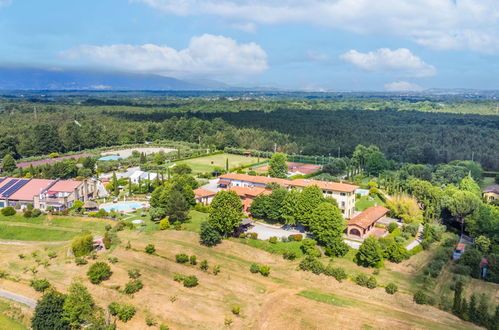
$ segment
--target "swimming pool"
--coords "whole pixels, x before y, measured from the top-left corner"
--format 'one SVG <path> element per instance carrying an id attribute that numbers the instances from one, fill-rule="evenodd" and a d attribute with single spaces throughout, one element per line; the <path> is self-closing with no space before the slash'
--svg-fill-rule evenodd
<path id="1" fill-rule="evenodd" d="M 362 196 L 368 196 L 369 194 L 369 190 L 365 189 L 356 189 L 355 192 L 356 194 L 360 194 Z"/>
<path id="2" fill-rule="evenodd" d="M 104 209 L 106 212 L 110 212 L 111 210 L 118 211 L 122 211 L 126 212 L 127 211 L 131 211 L 135 209 L 140 209 L 144 207 L 142 203 L 136 202 L 120 202 L 116 203 L 108 204 L 101 206 L 101 209 Z"/>
<path id="3" fill-rule="evenodd" d="M 118 155 L 107 155 L 109 156 L 104 156 L 99 158 L 98 160 L 101 161 L 111 161 L 111 160 L 115 161 L 124 158 Z"/>

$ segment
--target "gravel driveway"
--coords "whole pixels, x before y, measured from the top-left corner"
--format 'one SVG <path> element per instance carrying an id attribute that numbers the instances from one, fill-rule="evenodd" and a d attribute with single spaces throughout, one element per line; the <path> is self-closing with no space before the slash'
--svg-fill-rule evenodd
<path id="1" fill-rule="evenodd" d="M 246 231 L 250 233 L 253 232 L 258 234 L 258 239 L 267 240 L 271 237 L 276 237 L 279 239 L 284 236 L 288 237 L 289 235 L 296 234 L 301 234 L 306 237 L 306 232 L 290 228 L 289 229 L 282 227 L 265 224 L 258 222 L 254 222 L 252 228 Z"/>
<path id="2" fill-rule="evenodd" d="M 0 289 L 0 297 L 2 297 L 11 300 L 21 303 L 22 303 L 32 308 L 35 308 L 37 303 L 36 301 L 23 296 L 22 296 L 3 290 Z"/>

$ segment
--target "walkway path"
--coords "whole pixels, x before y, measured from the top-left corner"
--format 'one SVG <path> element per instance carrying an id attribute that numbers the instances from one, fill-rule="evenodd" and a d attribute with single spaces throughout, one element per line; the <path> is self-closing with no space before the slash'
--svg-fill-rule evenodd
<path id="1" fill-rule="evenodd" d="M 26 297 L 0 289 L 0 297 L 1 297 L 18 302 L 26 305 L 32 308 L 36 308 L 37 303 L 36 301 Z"/>
<path id="2" fill-rule="evenodd" d="M 423 236 L 422 234 L 423 226 L 420 225 L 418 229 L 418 231 L 416 235 L 416 239 L 407 245 L 406 248 L 408 251 L 411 250 L 420 244 L 422 244 L 421 243 Z"/>

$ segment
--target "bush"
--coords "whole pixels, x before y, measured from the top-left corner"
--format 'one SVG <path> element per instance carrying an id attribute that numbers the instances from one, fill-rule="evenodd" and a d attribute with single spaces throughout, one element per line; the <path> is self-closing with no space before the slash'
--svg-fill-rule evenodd
<path id="1" fill-rule="evenodd" d="M 221 266 L 219 265 L 215 265 L 213 268 L 213 273 L 214 275 L 218 275 L 218 273 L 220 273 Z"/>
<path id="2" fill-rule="evenodd" d="M 360 286 L 367 287 L 367 282 L 369 281 L 369 277 L 366 274 L 362 273 L 360 274 L 358 274 L 355 278 L 355 283 L 359 285 Z"/>
<path id="3" fill-rule="evenodd" d="M 208 221 L 204 221 L 206 222 L 201 223 L 200 236 L 200 242 L 201 244 L 209 247 L 214 246 L 220 243 L 222 239 L 222 237 L 218 231 L 213 227 L 212 227 Z"/>
<path id="4" fill-rule="evenodd" d="M 181 264 L 185 263 L 189 261 L 189 256 L 185 254 L 177 254 L 175 257 L 175 259 L 177 263 L 181 263 Z"/>
<path id="5" fill-rule="evenodd" d="M 253 233 L 249 233 L 249 237 L 252 239 L 256 239 L 254 240 L 258 239 L 258 233 L 251 232 Z"/>
<path id="6" fill-rule="evenodd" d="M 469 276 L 471 272 L 471 268 L 468 266 L 461 264 L 456 264 L 453 270 L 454 273 L 457 274 L 467 276 Z"/>
<path id="7" fill-rule="evenodd" d="M 208 262 L 207 260 L 202 260 L 204 261 L 201 261 L 200 265 L 200 269 L 204 271 L 207 271 L 209 267 Z"/>
<path id="8" fill-rule="evenodd" d="M 269 240 L 270 243 L 275 244 L 277 243 L 278 239 L 277 237 L 273 236 L 274 237 L 270 237 Z"/>
<path id="9" fill-rule="evenodd" d="M 134 279 L 140 278 L 141 274 L 139 269 L 130 269 L 129 271 L 128 269 L 128 274 L 129 278 Z"/>
<path id="10" fill-rule="evenodd" d="M 321 252 L 316 248 L 317 243 L 315 240 L 306 238 L 302 241 L 301 250 L 302 250 L 304 254 L 314 257 L 319 257 L 321 256 Z"/>
<path id="11" fill-rule="evenodd" d="M 177 282 L 183 282 L 184 278 L 185 278 L 185 276 L 181 274 L 174 274 L 173 276 L 173 280 Z"/>
<path id="12" fill-rule="evenodd" d="M 184 287 L 194 287 L 198 285 L 198 281 L 197 277 L 192 275 L 193 276 L 188 276 L 183 279 L 183 283 Z"/>
<path id="13" fill-rule="evenodd" d="M 110 263 L 114 264 L 118 262 L 118 258 L 116 257 L 109 257 L 108 260 Z"/>
<path id="14" fill-rule="evenodd" d="M 103 262 L 97 262 L 93 264 L 92 264 L 89 269 L 87 273 L 89 279 L 92 284 L 98 284 L 105 280 L 109 279 L 111 275 L 111 269 L 109 265 L 107 263 Z"/>
<path id="15" fill-rule="evenodd" d="M 241 309 L 239 305 L 235 305 L 233 306 L 232 306 L 231 310 L 234 315 L 239 315 L 240 313 L 240 309 Z"/>
<path id="16" fill-rule="evenodd" d="M 261 265 L 259 272 L 260 270 L 260 274 L 266 277 L 269 276 L 270 272 L 270 267 L 265 265 L 263 265 L 262 267 Z"/>
<path id="17" fill-rule="evenodd" d="M 317 275 L 321 274 L 324 270 L 324 266 L 323 265 L 319 260 L 312 256 L 307 256 L 300 262 L 299 267 L 300 269 L 306 271 L 310 271 Z"/>
<path id="18" fill-rule="evenodd" d="M 27 208 L 25 208 L 23 212 L 23 217 L 27 218 L 31 218 L 32 216 L 32 210 L 30 210 Z"/>
<path id="19" fill-rule="evenodd" d="M 388 225 L 387 229 L 389 233 L 392 233 L 397 227 L 398 229 L 398 224 L 396 222 L 392 222 Z"/>
<path id="20" fill-rule="evenodd" d="M 86 234 L 81 236 L 80 236 L 73 239 L 71 246 L 72 251 L 76 258 L 77 257 L 81 257 L 87 255 L 91 252 L 92 252 L 94 247 L 93 242 L 93 236 L 90 234 Z"/>
<path id="21" fill-rule="evenodd" d="M 288 237 L 289 241 L 302 241 L 303 237 L 303 235 L 301 234 L 293 234 Z"/>
<path id="22" fill-rule="evenodd" d="M 134 314 L 135 316 L 136 311 L 135 307 L 133 305 L 117 303 L 118 302 L 113 302 L 108 305 L 108 309 L 111 315 L 116 316 L 117 316 L 120 321 L 126 322 L 133 318 Z"/>
<path id="23" fill-rule="evenodd" d="M 374 276 L 370 276 L 367 282 L 366 287 L 370 289 L 373 289 L 377 287 L 377 281 L 375 277 Z"/>
<path id="24" fill-rule="evenodd" d="M 398 290 L 398 286 L 394 283 L 392 282 L 388 284 L 385 288 L 386 293 L 394 295 L 392 294 L 395 294 Z"/>
<path id="25" fill-rule="evenodd" d="M 413 301 L 417 304 L 432 304 L 433 300 L 421 290 L 418 290 L 413 296 Z"/>
<path id="26" fill-rule="evenodd" d="M 343 268 L 339 267 L 335 267 L 329 266 L 324 269 L 323 273 L 328 276 L 334 277 L 338 282 L 343 282 L 341 281 L 347 278 L 347 276 L 346 272 Z"/>
<path id="27" fill-rule="evenodd" d="M 182 229 L 182 223 L 179 221 L 175 221 L 173 224 L 174 229 L 178 231 L 181 231 Z"/>
<path id="28" fill-rule="evenodd" d="M 148 244 L 145 248 L 145 252 L 148 254 L 154 254 L 156 250 L 155 251 L 155 246 L 152 244 Z"/>
<path id="29" fill-rule="evenodd" d="M 33 209 L 31 212 L 31 217 L 35 218 L 40 216 L 42 214 L 41 210 L 37 209 Z"/>
<path id="30" fill-rule="evenodd" d="M 283 254 L 283 258 L 287 260 L 295 260 L 298 256 L 296 252 L 292 250 L 288 250 L 290 251 L 285 251 Z"/>
<path id="31" fill-rule="evenodd" d="M 169 326 L 164 324 L 161 324 L 159 328 L 161 330 L 169 330 Z"/>
<path id="32" fill-rule="evenodd" d="M 412 237 L 416 236 L 417 233 L 419 228 L 419 224 L 410 224 L 408 225 L 404 225 L 402 229 L 402 232 L 405 233 L 409 233 Z"/>
<path id="33" fill-rule="evenodd" d="M 84 258 L 80 257 L 76 257 L 75 260 L 75 264 L 78 265 L 78 266 L 87 264 L 89 262 Z"/>
<path id="34" fill-rule="evenodd" d="M 189 261 L 191 265 L 196 265 L 197 263 L 197 259 L 195 255 L 191 255 L 193 256 L 190 256 Z"/>
<path id="35" fill-rule="evenodd" d="M 11 206 L 8 206 L 3 208 L 2 207 L 1 211 L 0 211 L 3 216 L 12 216 L 16 214 L 16 210 L 12 207 Z"/>
<path id="36" fill-rule="evenodd" d="M 30 286 L 34 288 L 36 290 L 34 291 L 43 292 L 50 287 L 50 283 L 45 279 L 34 279 L 30 281 Z"/>
<path id="37" fill-rule="evenodd" d="M 253 273 L 259 273 L 260 271 L 260 266 L 258 264 L 254 263 L 252 263 L 250 267 L 250 272 Z"/>
<path id="38" fill-rule="evenodd" d="M 137 292 L 143 288 L 143 284 L 141 280 L 137 279 L 133 279 L 126 283 L 123 291 L 125 294 L 129 294 L 129 295 Z"/>
<path id="39" fill-rule="evenodd" d="M 165 230 L 170 228 L 170 224 L 169 220 L 165 218 L 166 219 L 162 219 L 159 223 L 159 226 L 160 230 Z"/>
<path id="40" fill-rule="evenodd" d="M 102 241 L 106 249 L 110 249 L 111 247 L 111 238 L 108 231 L 105 232 L 105 233 Z"/>

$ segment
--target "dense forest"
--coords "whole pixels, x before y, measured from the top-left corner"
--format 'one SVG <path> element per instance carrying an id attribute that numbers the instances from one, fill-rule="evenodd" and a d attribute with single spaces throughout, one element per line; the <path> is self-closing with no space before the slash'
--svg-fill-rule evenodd
<path id="1" fill-rule="evenodd" d="M 46 97 L 32 95 L 28 97 L 0 97 L 0 158 L 11 153 L 16 159 L 55 152 L 76 151 L 98 147 L 165 139 L 198 143 L 203 147 L 222 149 L 228 147 L 245 148 L 270 151 L 276 148 L 289 154 L 351 156 L 357 144 L 376 145 L 390 159 L 402 162 L 432 164 L 446 163 L 453 160 L 475 159 L 487 170 L 497 170 L 499 166 L 499 116 L 495 115 L 496 107 L 494 102 L 488 99 L 442 98 L 360 96 L 344 98 L 339 96 L 318 98 L 305 95 L 295 95 L 287 97 L 246 97 L 142 96 L 121 94 L 117 96 L 85 95 L 80 93 L 71 97 L 65 95 Z"/>

